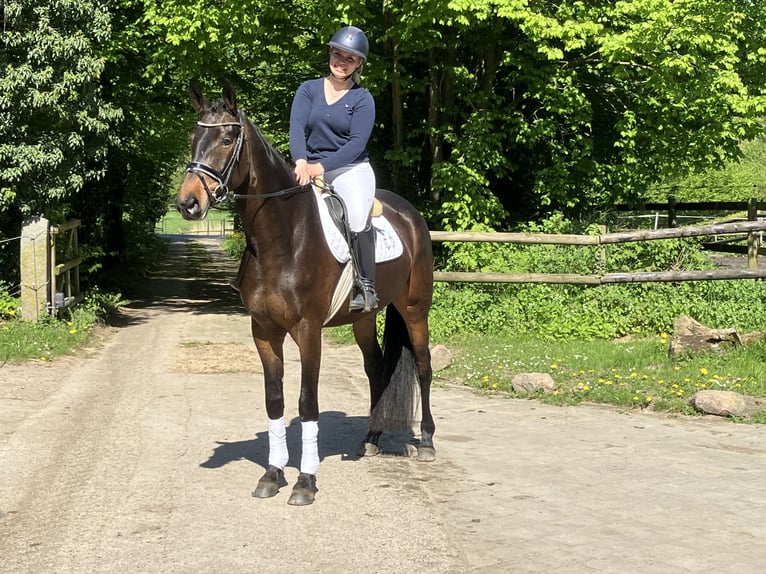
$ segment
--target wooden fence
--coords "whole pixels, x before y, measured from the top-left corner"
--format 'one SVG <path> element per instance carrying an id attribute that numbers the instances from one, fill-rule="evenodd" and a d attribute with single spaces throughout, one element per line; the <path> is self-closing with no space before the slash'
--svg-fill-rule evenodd
<path id="1" fill-rule="evenodd" d="M 219 219 L 207 218 L 202 221 L 191 221 L 181 220 L 179 216 L 169 217 L 165 214 L 155 226 L 155 233 L 161 234 L 176 235 L 225 236 L 231 233 L 235 230 L 233 218 L 227 218 Z"/>
<path id="2" fill-rule="evenodd" d="M 686 271 L 640 272 L 634 271 L 596 275 L 563 274 L 450 272 L 438 271 L 434 272 L 434 280 L 442 282 L 548 283 L 599 285 L 634 282 L 662 282 L 737 279 L 756 279 L 766 277 L 766 269 L 758 269 L 759 232 L 766 230 L 766 220 L 679 227 L 654 230 L 646 230 L 594 235 L 541 234 L 511 233 L 449 232 L 431 231 L 431 239 L 435 242 L 483 242 L 593 246 L 604 246 L 622 243 L 699 236 L 717 236 L 733 234 L 748 234 L 748 269 L 725 269 Z"/>
<path id="3" fill-rule="evenodd" d="M 21 236 L 20 270 L 21 276 L 20 294 L 21 298 L 21 317 L 26 320 L 36 321 L 45 313 L 53 314 L 82 300 L 83 296 L 80 290 L 79 267 L 83 262 L 79 250 L 78 236 L 79 220 L 74 220 L 58 226 L 51 226 L 45 218 L 37 216 L 24 221 Z"/>

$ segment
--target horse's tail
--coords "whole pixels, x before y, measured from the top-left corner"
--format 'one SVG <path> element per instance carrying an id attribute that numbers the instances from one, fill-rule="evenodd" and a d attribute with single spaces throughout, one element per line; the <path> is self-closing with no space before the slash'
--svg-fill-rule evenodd
<path id="1" fill-rule="evenodd" d="M 383 347 L 382 386 L 381 395 L 371 413 L 369 430 L 373 432 L 393 431 L 391 432 L 410 431 L 413 423 L 416 395 L 417 368 L 407 327 L 400 313 L 391 303 L 386 310 L 385 325 L 383 335 Z"/>

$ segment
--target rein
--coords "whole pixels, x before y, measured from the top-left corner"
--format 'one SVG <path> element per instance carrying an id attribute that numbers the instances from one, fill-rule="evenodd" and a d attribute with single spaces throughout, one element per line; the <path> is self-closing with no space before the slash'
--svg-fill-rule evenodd
<path id="1" fill-rule="evenodd" d="M 239 194 L 231 193 L 228 198 L 235 199 L 263 199 L 286 196 L 301 191 L 308 191 L 312 185 L 322 190 L 323 191 L 334 192 L 334 187 L 330 184 L 324 181 L 321 175 L 312 179 L 311 184 L 299 185 L 284 189 L 275 192 L 256 194 Z"/>
<path id="2" fill-rule="evenodd" d="M 258 194 L 243 194 L 229 193 L 227 197 L 231 199 L 267 199 L 269 198 L 286 196 L 301 191 L 307 191 L 310 186 L 306 185 L 301 186 L 299 185 L 274 192 Z"/>

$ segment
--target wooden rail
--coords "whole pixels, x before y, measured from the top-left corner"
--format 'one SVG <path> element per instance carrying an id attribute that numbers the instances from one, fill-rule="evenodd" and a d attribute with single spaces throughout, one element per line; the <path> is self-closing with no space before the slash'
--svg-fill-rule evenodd
<path id="1" fill-rule="evenodd" d="M 593 235 L 505 233 L 479 232 L 455 232 L 431 231 L 431 239 L 435 242 L 491 242 L 502 243 L 601 246 L 632 242 L 700 236 L 736 234 L 746 233 L 753 238 L 754 249 L 748 249 L 748 269 L 727 269 L 688 271 L 639 272 L 612 273 L 603 275 L 508 273 L 451 272 L 435 271 L 434 280 L 442 282 L 542 283 L 597 285 L 636 282 L 661 282 L 766 278 L 766 269 L 757 269 L 757 241 L 756 232 L 766 230 L 766 220 L 679 227 L 655 230 L 645 230 Z"/>

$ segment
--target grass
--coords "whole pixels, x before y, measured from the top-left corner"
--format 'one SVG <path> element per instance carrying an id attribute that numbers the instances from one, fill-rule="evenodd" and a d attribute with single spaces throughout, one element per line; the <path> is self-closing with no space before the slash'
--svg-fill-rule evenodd
<path id="1" fill-rule="evenodd" d="M 533 395 L 543 402 L 562 405 L 589 402 L 605 403 L 632 409 L 648 409 L 672 413 L 696 414 L 687 401 L 696 392 L 704 389 L 733 391 L 759 397 L 766 396 L 766 343 L 762 342 L 721 354 L 690 355 L 679 359 L 668 358 L 668 337 L 664 334 L 654 339 L 634 340 L 622 342 L 593 341 L 546 342 L 495 337 L 465 337 L 446 343 L 454 354 L 453 366 L 436 374 L 437 378 L 470 386 L 482 391 L 502 393 L 526 398 L 529 394 L 513 392 L 511 381 L 515 374 L 529 372 L 548 373 L 559 387 L 551 393 Z M 753 422 L 766 422 L 766 411 L 752 417 Z"/>
<path id="2" fill-rule="evenodd" d="M 0 364 L 22 362 L 31 360 L 46 361 L 59 356 L 71 354 L 85 346 L 91 338 L 95 327 L 104 323 L 105 319 L 114 313 L 116 309 L 127 302 L 120 294 L 103 292 L 94 287 L 86 296 L 84 301 L 73 308 L 62 310 L 60 318 L 46 315 L 36 322 L 22 320 L 17 317 L 16 308 L 7 309 L 0 318 Z"/>
<path id="3" fill-rule="evenodd" d="M 233 218 L 232 211 L 225 209 L 211 209 L 208 213 L 207 217 L 202 221 L 186 221 L 175 208 L 170 208 L 157 225 L 156 230 L 157 233 L 172 235 L 185 235 L 189 234 L 210 235 L 225 235 L 233 231 Z"/>
<path id="4" fill-rule="evenodd" d="M 93 324 L 48 318 L 35 322 L 18 320 L 0 321 L 0 363 L 7 362 L 18 362 L 30 360 L 46 361 L 58 356 L 70 354 L 74 352 L 85 344 L 91 335 Z"/>

